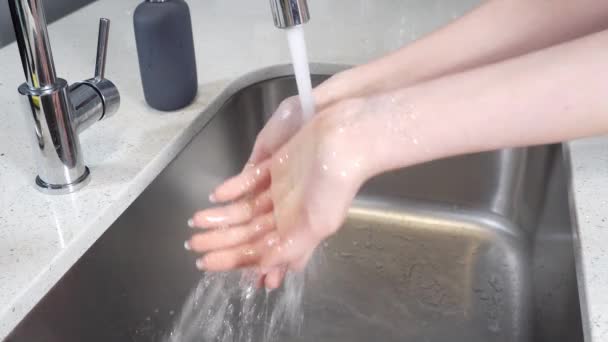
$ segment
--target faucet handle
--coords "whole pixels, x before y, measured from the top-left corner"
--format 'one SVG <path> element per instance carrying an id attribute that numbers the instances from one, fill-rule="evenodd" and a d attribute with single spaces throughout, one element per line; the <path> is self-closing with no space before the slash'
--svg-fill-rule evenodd
<path id="1" fill-rule="evenodd" d="M 76 124 L 78 133 L 84 130 L 96 121 L 112 116 L 118 109 L 120 105 L 120 94 L 115 84 L 111 81 L 105 78 L 105 71 L 109 36 L 110 20 L 105 18 L 101 18 L 99 24 L 99 29 L 94 77 L 83 81 L 75 83 L 70 86 L 70 98 L 74 108 L 73 118 Z"/>
<path id="2" fill-rule="evenodd" d="M 97 81 L 101 81 L 105 76 L 105 70 L 107 55 L 107 51 L 109 35 L 110 24 L 110 20 L 106 18 L 101 18 L 99 24 L 98 42 L 97 49 L 95 70 L 94 79 Z"/>

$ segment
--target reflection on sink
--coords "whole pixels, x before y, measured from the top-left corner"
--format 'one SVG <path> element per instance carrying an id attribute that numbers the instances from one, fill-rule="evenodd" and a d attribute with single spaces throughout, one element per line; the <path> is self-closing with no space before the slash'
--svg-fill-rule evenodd
<path id="1" fill-rule="evenodd" d="M 305 321 L 301 336 L 287 337 L 282 341 L 574 341 L 583 341 L 578 294 L 574 269 L 571 226 L 568 212 L 566 183 L 559 145 L 469 155 L 430 163 L 380 176 L 366 184 L 352 206 L 345 226 L 327 245 L 317 279 L 307 285 L 305 297 Z M 188 293 L 200 277 L 194 266 L 194 257 L 181 248 L 190 231 L 185 226 L 186 218 L 197 209 L 209 205 L 206 196 L 217 183 L 238 171 L 246 159 L 258 131 L 280 101 L 296 92 L 293 78 L 276 78 L 250 86 L 236 93 L 202 131 L 61 280 L 14 331 L 7 341 L 157 341 L 170 326 Z M 317 83 L 325 77 L 316 76 Z"/>

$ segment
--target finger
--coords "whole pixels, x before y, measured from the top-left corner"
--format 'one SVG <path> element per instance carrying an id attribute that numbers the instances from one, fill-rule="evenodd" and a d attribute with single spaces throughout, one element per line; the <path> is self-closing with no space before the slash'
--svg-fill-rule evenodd
<path id="1" fill-rule="evenodd" d="M 244 267 L 259 266 L 263 255 L 268 253 L 277 247 L 281 248 L 280 239 L 276 230 L 272 230 L 254 242 L 243 244 L 237 246 L 210 252 L 196 262 L 199 269 L 211 271 L 226 271 Z M 266 274 L 274 267 L 268 267 L 266 268 L 259 268 L 261 273 Z"/>
<path id="2" fill-rule="evenodd" d="M 266 288 L 271 290 L 276 289 L 280 287 L 283 281 L 286 272 L 286 268 L 284 267 L 278 267 L 273 269 L 266 275 L 265 280 L 265 286 Z"/>
<path id="3" fill-rule="evenodd" d="M 259 275 L 257 278 L 257 279 L 254 284 L 255 284 L 255 287 L 258 288 L 258 289 L 263 287 L 265 283 L 265 281 L 266 275 Z"/>
<path id="4" fill-rule="evenodd" d="M 243 199 L 239 201 L 225 206 L 206 209 L 199 212 L 195 213 L 190 223 L 193 227 L 206 228 L 224 227 L 232 225 L 242 224 L 249 221 L 254 217 L 264 214 L 272 210 L 273 205 L 270 191 L 266 191 L 258 194 L 254 197 Z"/>
<path id="5" fill-rule="evenodd" d="M 210 201 L 216 203 L 231 201 L 239 198 L 258 189 L 267 187 L 270 182 L 270 170 L 269 172 L 270 161 L 265 161 L 259 165 L 246 167 L 240 174 L 229 179 L 215 189 L 210 196 Z"/>
<path id="6" fill-rule="evenodd" d="M 291 136 L 301 127 L 303 119 L 302 115 L 301 102 L 297 96 L 293 96 L 283 101 L 274 112 L 271 118 L 258 136 L 250 158 L 250 162 L 255 163 L 259 163 L 266 159 L 270 158 L 282 145 L 288 141 Z"/>
<path id="7" fill-rule="evenodd" d="M 275 229 L 274 220 L 271 212 L 263 215 L 257 218 L 251 222 L 245 225 L 232 227 L 225 229 L 212 230 L 201 234 L 194 235 L 188 242 L 191 251 L 202 253 L 237 246 L 258 239 L 268 232 Z"/>
<path id="8" fill-rule="evenodd" d="M 211 252 L 196 261 L 196 266 L 201 270 L 215 272 L 229 271 L 235 269 L 249 267 L 257 265 L 260 259 L 260 253 L 253 244 L 245 244 L 234 247 Z"/>
<path id="9" fill-rule="evenodd" d="M 310 259 L 314 253 L 314 248 L 313 250 L 307 253 L 302 257 L 296 260 L 290 264 L 289 268 L 294 271 L 300 272 L 304 270 L 308 264 L 310 260 Z"/>
<path id="10" fill-rule="evenodd" d="M 264 138 L 264 130 L 258 136 L 255 143 L 247 164 L 245 166 L 244 170 L 253 167 L 258 164 L 261 164 L 265 160 L 271 157 L 272 155 L 271 149 L 268 146 Z"/>
<path id="11" fill-rule="evenodd" d="M 316 245 L 309 236 L 308 238 L 305 233 L 295 231 L 281 239 L 278 232 L 274 231 L 266 235 L 262 241 L 266 249 L 260 260 L 260 268 L 264 271 L 268 271 L 273 268 L 283 265 L 290 265 L 301 258 L 312 250 L 313 250 Z"/>

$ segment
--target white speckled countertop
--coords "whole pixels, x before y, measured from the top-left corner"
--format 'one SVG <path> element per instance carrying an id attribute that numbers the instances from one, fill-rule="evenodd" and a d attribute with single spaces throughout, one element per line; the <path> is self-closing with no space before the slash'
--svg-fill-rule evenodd
<path id="1" fill-rule="evenodd" d="M 112 18 L 107 74 L 118 86 L 122 96 L 121 110 L 114 118 L 95 124 L 81 136 L 85 159 L 93 174 L 91 184 L 76 194 L 58 197 L 43 195 L 33 188 L 34 162 L 23 110 L 16 88 L 24 79 L 16 45 L 12 44 L 0 50 L 0 209 L 0 341 L 4 338 L 27 313 L 146 187 L 202 127 L 229 88 L 245 81 L 243 75 L 271 66 L 290 62 L 284 34 L 273 27 L 267 1 L 231 0 L 190 1 L 193 19 L 199 77 L 199 92 L 196 102 L 184 110 L 172 113 L 157 112 L 147 107 L 143 101 L 132 28 L 132 13 L 139 0 L 103 0 L 94 3 L 49 26 L 58 75 L 72 82 L 92 76 L 98 17 Z M 459 15 L 476 4 L 479 0 L 309 0 L 313 18 L 306 28 L 311 62 L 352 65 L 362 63 L 405 44 Z M 577 263 L 582 295 L 587 341 L 602 342 L 608 337 L 608 256 L 602 242 L 608 242 L 608 209 L 608 138 L 596 138 L 569 144 L 573 192 L 578 223 Z"/>
<path id="2" fill-rule="evenodd" d="M 603 342 L 608 340 L 608 136 L 604 136 L 571 142 L 567 144 L 567 152 L 570 169 L 570 187 L 571 205 L 576 226 L 575 255 L 584 328 L 586 341 Z"/>

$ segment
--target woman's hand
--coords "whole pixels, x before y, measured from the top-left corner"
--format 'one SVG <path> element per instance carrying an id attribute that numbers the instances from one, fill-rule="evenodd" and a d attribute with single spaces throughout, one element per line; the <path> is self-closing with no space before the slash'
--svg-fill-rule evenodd
<path id="1" fill-rule="evenodd" d="M 282 101 L 256 138 L 254 146 L 249 159 L 245 167 L 253 165 L 259 164 L 268 159 L 292 137 L 303 125 L 305 121 L 300 101 L 298 96 L 292 96 Z M 218 193 L 218 200 L 222 200 L 222 193 Z"/>
<path id="2" fill-rule="evenodd" d="M 246 166 L 260 164 L 271 157 L 278 150 L 306 123 L 299 98 L 298 96 L 292 96 L 282 101 L 257 137 L 251 154 Z M 315 105 L 315 111 L 321 112 L 332 104 L 350 97 L 349 88 L 343 84 L 348 83 L 347 70 L 331 77 L 322 83 L 313 90 L 313 94 Z M 223 196 L 220 192 L 217 196 Z"/>
<path id="3" fill-rule="evenodd" d="M 333 106 L 318 115 L 275 152 L 269 152 L 273 147 L 259 147 L 255 160 L 260 164 L 250 164 L 242 173 L 219 186 L 212 194 L 212 198 L 219 202 L 235 201 L 220 207 L 204 210 L 195 214 L 192 220 L 193 226 L 207 230 L 193 236 L 186 247 L 198 253 L 207 253 L 198 262 L 199 268 L 212 271 L 224 271 L 237 268 L 255 268 L 266 276 L 265 282 L 267 287 L 274 288 L 279 286 L 286 268 L 298 270 L 305 266 L 318 244 L 339 229 L 343 222 L 351 202 L 361 185 L 369 175 L 366 159 L 366 144 L 354 119 L 361 107 L 361 100 L 349 100 Z M 272 153 L 272 157 L 264 159 L 266 153 Z"/>

